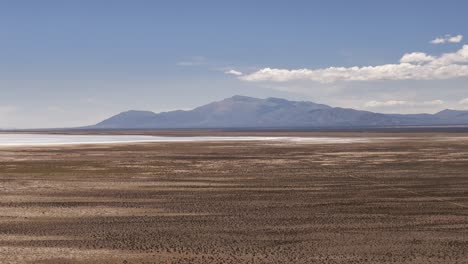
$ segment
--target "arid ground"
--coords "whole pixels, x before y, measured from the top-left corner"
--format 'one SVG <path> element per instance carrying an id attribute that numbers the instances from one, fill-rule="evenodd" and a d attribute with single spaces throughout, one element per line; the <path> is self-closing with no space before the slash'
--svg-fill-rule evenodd
<path id="1" fill-rule="evenodd" d="M 318 144 L 267 142 L 222 142 L 154 143 L 115 145 L 0 148 L 0 263 L 422 263 L 468 263 L 468 137 L 444 139 L 423 135 L 369 143 L 337 144 Z"/>

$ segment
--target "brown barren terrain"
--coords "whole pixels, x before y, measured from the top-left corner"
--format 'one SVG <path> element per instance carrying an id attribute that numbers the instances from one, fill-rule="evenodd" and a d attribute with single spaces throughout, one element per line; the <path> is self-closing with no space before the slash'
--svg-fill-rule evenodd
<path id="1" fill-rule="evenodd" d="M 159 143 L 18 148 L 0 148 L 0 263 L 422 263 L 468 263 L 468 140 L 464 137 L 448 140 L 436 140 L 431 136 L 419 134 L 413 137 L 385 142 L 342 144 L 313 144 L 270 142 L 211 142 Z"/>

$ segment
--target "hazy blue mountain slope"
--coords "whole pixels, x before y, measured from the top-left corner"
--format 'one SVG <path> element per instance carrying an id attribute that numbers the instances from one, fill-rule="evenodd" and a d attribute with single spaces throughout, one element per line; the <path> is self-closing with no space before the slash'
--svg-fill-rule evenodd
<path id="1" fill-rule="evenodd" d="M 117 114 L 89 128 L 120 128 L 124 129 L 137 128 L 224 128 L 247 127 L 327 127 L 372 126 L 429 125 L 461 125 L 468 124 L 468 111 L 445 110 L 435 114 L 384 114 L 345 108 L 331 107 L 327 105 L 300 101 L 290 101 L 278 98 L 261 99 L 237 95 L 223 100 L 207 104 L 188 111 L 181 110 L 159 113 L 155 113 L 147 111 L 129 111 Z"/>

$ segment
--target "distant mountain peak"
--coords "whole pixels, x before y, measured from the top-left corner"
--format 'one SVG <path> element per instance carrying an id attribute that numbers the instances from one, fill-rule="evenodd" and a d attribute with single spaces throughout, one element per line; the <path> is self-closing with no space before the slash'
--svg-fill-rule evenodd
<path id="1" fill-rule="evenodd" d="M 467 111 L 461 110 L 447 109 L 443 109 L 445 110 L 442 110 L 436 113 L 436 114 L 451 113 L 462 113 Z"/>
<path id="2" fill-rule="evenodd" d="M 279 103 L 283 103 L 292 102 L 287 100 L 286 99 L 273 97 L 272 97 L 270 97 L 266 99 L 267 101 Z"/>
<path id="3" fill-rule="evenodd" d="M 448 109 L 444 109 L 440 111 L 435 114 L 441 113 L 453 111 L 454 110 Z"/>
<path id="4" fill-rule="evenodd" d="M 145 110 L 128 110 L 126 111 L 120 113 L 122 114 L 155 114 L 154 112 Z"/>
<path id="5" fill-rule="evenodd" d="M 468 111 L 454 110 L 447 109 L 433 115 L 427 114 L 406 115 L 402 114 L 383 114 L 346 108 L 333 107 L 306 101 L 293 101 L 273 97 L 262 99 L 239 95 L 235 95 L 223 100 L 210 103 L 191 110 L 183 111 L 178 110 L 160 113 L 155 113 L 150 111 L 132 110 L 120 113 L 93 126 L 90 128 L 119 128 L 123 129 L 152 128 L 256 128 L 267 127 L 271 128 L 290 127 L 306 127 L 310 128 L 325 127 L 352 127 L 400 126 L 405 125 L 411 126 L 424 125 L 468 125 Z"/>
<path id="6" fill-rule="evenodd" d="M 253 101 L 262 100 L 257 98 L 245 96 L 239 95 L 234 95 L 234 96 L 227 98 L 224 100 L 240 101 Z"/>
<path id="7" fill-rule="evenodd" d="M 449 119 L 451 120 L 456 124 L 461 121 L 462 121 L 467 118 L 468 118 L 468 111 L 458 110 L 449 109 L 445 109 L 433 115 L 443 119 Z"/>

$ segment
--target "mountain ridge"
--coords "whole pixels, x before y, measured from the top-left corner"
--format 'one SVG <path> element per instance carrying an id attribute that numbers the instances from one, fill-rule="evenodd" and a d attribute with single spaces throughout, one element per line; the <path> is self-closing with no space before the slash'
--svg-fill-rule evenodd
<path id="1" fill-rule="evenodd" d="M 468 125 L 468 111 L 446 109 L 434 114 L 387 114 L 349 108 L 333 107 L 328 105 L 305 101 L 292 101 L 280 98 L 271 97 L 263 99 L 239 95 L 236 95 L 228 98 L 203 105 L 190 110 L 178 110 L 158 113 L 140 110 L 131 110 L 120 113 L 86 128 L 101 129 L 135 129 L 142 128 L 147 129 L 156 128 L 234 128 L 297 127 L 309 128 L 330 127 L 354 127 L 411 126 L 434 125 Z"/>

